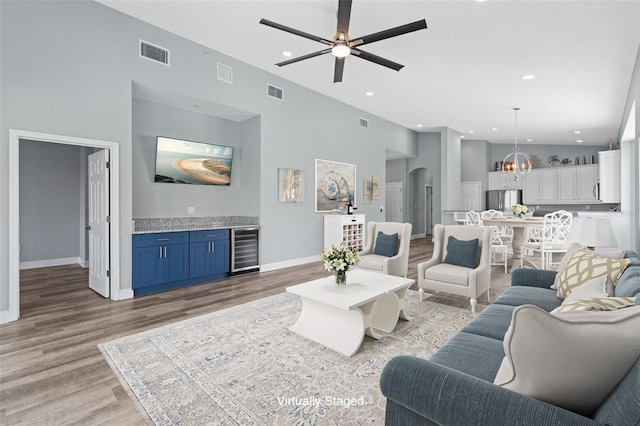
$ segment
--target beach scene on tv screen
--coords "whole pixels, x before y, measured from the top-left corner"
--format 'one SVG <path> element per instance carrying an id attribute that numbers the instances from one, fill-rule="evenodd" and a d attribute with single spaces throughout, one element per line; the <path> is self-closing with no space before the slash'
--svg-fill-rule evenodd
<path id="1" fill-rule="evenodd" d="M 155 182 L 170 183 L 220 185 L 229 185 L 230 182 L 233 148 L 229 147 L 162 137 L 157 137 L 157 144 Z"/>

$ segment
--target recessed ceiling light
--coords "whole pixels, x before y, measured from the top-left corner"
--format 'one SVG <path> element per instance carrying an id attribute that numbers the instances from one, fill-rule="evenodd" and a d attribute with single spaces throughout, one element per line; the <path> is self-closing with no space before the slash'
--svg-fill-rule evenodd
<path id="1" fill-rule="evenodd" d="M 521 76 L 521 78 L 524 80 L 530 80 L 535 78 L 535 75 L 531 74 L 526 74 Z"/>
<path id="2" fill-rule="evenodd" d="M 534 140 L 530 138 L 525 140 L 528 142 L 532 142 Z"/>
<path id="3" fill-rule="evenodd" d="M 367 94 L 365 95 L 369 96 L 373 96 L 373 92 L 369 91 L 365 93 Z"/>
<path id="4" fill-rule="evenodd" d="M 581 143 L 584 141 L 581 139 L 579 139 L 575 142 Z"/>
<path id="5" fill-rule="evenodd" d="M 465 138 L 465 135 L 461 135 L 461 138 Z"/>
<path id="6" fill-rule="evenodd" d="M 472 130 L 471 129 L 468 133 L 470 134 L 474 134 L 475 132 Z"/>
<path id="7" fill-rule="evenodd" d="M 581 134 L 581 131 L 580 130 L 576 130 L 572 132 L 575 134 Z"/>
<path id="8" fill-rule="evenodd" d="M 418 129 L 419 128 L 423 127 L 423 125 L 421 124 L 417 124 Z"/>
<path id="9" fill-rule="evenodd" d="M 290 57 L 292 56 L 292 52 L 288 51 L 282 51 L 282 55 L 286 57 Z"/>
<path id="10" fill-rule="evenodd" d="M 490 129 L 493 131 L 497 131 L 499 129 L 495 127 L 494 127 Z"/>

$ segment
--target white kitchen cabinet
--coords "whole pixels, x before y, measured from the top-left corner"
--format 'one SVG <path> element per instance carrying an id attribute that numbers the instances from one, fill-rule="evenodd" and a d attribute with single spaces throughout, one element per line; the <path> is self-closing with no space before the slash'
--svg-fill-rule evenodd
<path id="1" fill-rule="evenodd" d="M 524 178 L 523 187 L 523 203 L 538 203 L 547 204 L 556 202 L 557 196 L 557 168 L 544 168 L 542 169 L 534 169 Z"/>
<path id="2" fill-rule="evenodd" d="M 621 161 L 620 150 L 611 150 L 599 152 L 599 161 L 600 165 L 599 182 L 600 201 L 604 203 L 621 203 L 621 193 L 620 189 L 621 185 Z"/>
<path id="3" fill-rule="evenodd" d="M 523 180 L 522 178 L 516 181 L 507 178 L 505 174 L 501 170 L 496 172 L 489 172 L 488 185 L 488 190 L 513 189 L 523 189 Z"/>
<path id="4" fill-rule="evenodd" d="M 562 167 L 557 169 L 557 202 L 569 204 L 574 203 L 600 203 L 597 199 L 595 189 L 598 179 L 598 165 L 584 165 L 580 166 L 572 166 Z"/>
<path id="5" fill-rule="evenodd" d="M 365 214 L 355 214 L 353 215 L 324 215 L 324 249 L 328 249 L 333 245 L 337 247 L 341 242 L 352 247 L 358 251 L 362 251 L 364 247 L 365 237 Z"/>

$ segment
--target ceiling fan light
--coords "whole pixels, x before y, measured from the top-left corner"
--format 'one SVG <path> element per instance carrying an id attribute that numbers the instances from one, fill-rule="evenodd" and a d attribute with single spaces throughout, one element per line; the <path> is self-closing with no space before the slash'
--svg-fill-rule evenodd
<path id="1" fill-rule="evenodd" d="M 344 44 L 336 44 L 332 49 L 332 53 L 335 57 L 339 58 L 343 58 L 349 56 L 351 53 L 351 49 L 347 46 Z"/>

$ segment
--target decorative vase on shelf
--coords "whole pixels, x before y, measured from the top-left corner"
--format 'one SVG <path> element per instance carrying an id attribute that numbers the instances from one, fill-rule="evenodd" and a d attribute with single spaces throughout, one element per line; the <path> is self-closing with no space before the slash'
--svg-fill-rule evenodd
<path id="1" fill-rule="evenodd" d="M 336 271 L 335 274 L 335 281 L 337 285 L 346 285 L 346 270 L 342 270 L 344 271 Z"/>

